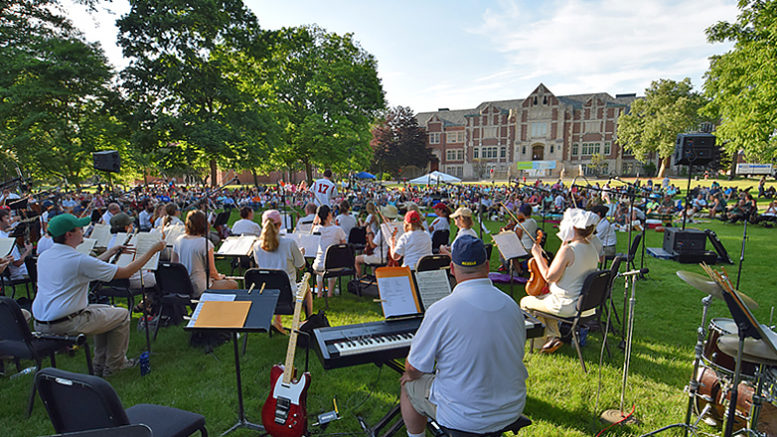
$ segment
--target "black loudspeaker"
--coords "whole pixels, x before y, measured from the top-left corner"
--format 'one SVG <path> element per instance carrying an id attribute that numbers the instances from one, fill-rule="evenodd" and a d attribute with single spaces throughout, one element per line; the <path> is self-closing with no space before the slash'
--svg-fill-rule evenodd
<path id="1" fill-rule="evenodd" d="M 663 249 L 667 252 L 677 255 L 692 253 L 700 253 L 706 251 L 706 246 L 707 234 L 703 231 L 692 229 L 673 228 L 665 228 L 663 245 Z"/>
<path id="2" fill-rule="evenodd" d="M 119 155 L 117 151 L 105 151 L 101 152 L 93 152 L 94 165 L 94 169 L 103 171 L 112 172 L 119 172 L 121 164 Z"/>
<path id="3" fill-rule="evenodd" d="M 674 163 L 678 165 L 705 165 L 711 162 L 715 159 L 716 152 L 715 143 L 715 136 L 708 133 L 694 133 L 692 134 L 680 134 L 677 136 L 674 154 Z"/>

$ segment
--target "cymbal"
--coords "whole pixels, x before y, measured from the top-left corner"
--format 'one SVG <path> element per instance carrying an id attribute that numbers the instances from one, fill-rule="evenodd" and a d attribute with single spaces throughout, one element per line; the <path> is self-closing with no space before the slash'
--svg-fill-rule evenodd
<path id="1" fill-rule="evenodd" d="M 690 285 L 698 290 L 710 295 L 720 300 L 724 300 L 723 293 L 723 289 L 716 282 L 709 279 L 709 277 L 703 275 L 695 272 L 685 271 L 676 271 L 677 276 Z M 741 291 L 737 291 L 737 293 L 748 307 L 754 309 L 758 309 L 758 303 L 753 299 Z"/>

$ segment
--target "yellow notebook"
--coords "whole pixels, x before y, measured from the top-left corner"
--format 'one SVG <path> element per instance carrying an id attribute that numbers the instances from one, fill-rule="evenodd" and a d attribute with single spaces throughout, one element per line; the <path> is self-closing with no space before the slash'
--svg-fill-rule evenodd
<path id="1" fill-rule="evenodd" d="M 202 307 L 198 317 L 194 325 L 195 328 L 242 328 L 244 324 L 251 306 L 252 301 L 208 301 L 201 303 Z"/>

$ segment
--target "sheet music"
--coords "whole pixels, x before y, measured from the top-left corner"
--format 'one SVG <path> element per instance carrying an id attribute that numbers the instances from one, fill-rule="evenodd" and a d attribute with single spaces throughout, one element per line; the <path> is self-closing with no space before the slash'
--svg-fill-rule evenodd
<path id="1" fill-rule="evenodd" d="M 202 303 L 209 301 L 234 301 L 237 295 L 233 294 L 226 294 L 208 293 L 204 293 L 199 297 L 199 302 L 196 307 L 192 314 L 190 321 L 187 323 L 187 327 L 193 327 L 197 320 L 202 309 Z"/>
<path id="2" fill-rule="evenodd" d="M 10 254 L 13 249 L 15 242 L 15 238 L 0 238 L 0 257 L 4 257 Z"/>
<path id="3" fill-rule="evenodd" d="M 383 310 L 384 317 L 406 316 L 421 313 L 420 308 L 417 307 L 409 276 L 391 276 L 387 277 L 377 277 L 379 293 Z"/>
<path id="4" fill-rule="evenodd" d="M 415 275 L 419 293 L 422 303 L 425 312 L 430 306 L 439 300 L 451 294 L 450 284 L 447 271 L 443 270 L 434 270 L 430 271 L 416 272 Z"/>
<path id="5" fill-rule="evenodd" d="M 381 230 L 383 235 L 386 239 L 386 242 L 390 240 L 395 230 L 396 230 L 396 239 L 395 241 L 399 239 L 404 232 L 403 224 L 398 222 L 390 222 L 388 223 L 381 223 Z"/>
<path id="6" fill-rule="evenodd" d="M 90 255 L 96 243 L 96 240 L 91 238 L 84 238 L 82 243 L 76 247 L 76 250 L 81 253 L 86 255 Z M 0 249 L 0 253 L 1 251 L 3 249 Z"/>
<path id="7" fill-rule="evenodd" d="M 173 245 L 176 240 L 177 240 L 179 236 L 185 234 L 185 227 L 181 225 L 171 225 L 173 226 L 168 226 L 164 228 L 164 232 L 165 238 L 164 238 L 168 246 Z"/>
<path id="8" fill-rule="evenodd" d="M 504 231 L 492 236 L 500 252 L 505 259 L 510 259 L 528 255 L 528 253 L 521 243 L 517 235 L 514 231 Z"/>
<path id="9" fill-rule="evenodd" d="M 115 264 L 120 267 L 125 267 L 131 263 L 135 258 L 135 254 L 125 253 L 121 253 L 119 257 Z M 136 235 L 133 235 L 130 239 L 125 245 L 131 246 L 135 246 L 136 240 Z M 125 235 L 121 242 L 127 241 L 125 233 Z"/>
<path id="10" fill-rule="evenodd" d="M 294 240 L 297 244 L 300 249 L 304 249 L 304 253 L 305 257 L 312 258 L 316 256 L 320 242 L 320 235 L 294 233 L 287 236 Z"/>
<path id="11" fill-rule="evenodd" d="M 304 224 L 297 224 L 297 226 L 295 230 L 295 233 L 300 234 L 308 233 L 308 235 L 311 231 L 313 226 L 312 223 L 306 223 Z"/>
<path id="12" fill-rule="evenodd" d="M 141 233 L 135 234 L 132 239 L 136 248 L 135 259 L 141 257 L 152 249 L 161 239 L 158 234 L 146 233 Z M 144 270 L 156 270 L 158 265 L 160 252 L 156 252 L 146 263 L 142 268 Z"/>
<path id="13" fill-rule="evenodd" d="M 103 223 L 95 224 L 89 237 L 96 240 L 95 247 L 106 248 L 108 245 L 112 236 L 110 232 L 110 226 Z"/>
<path id="14" fill-rule="evenodd" d="M 234 256 L 246 256 L 250 254 L 257 237 L 252 235 L 245 235 L 241 236 L 232 236 L 226 238 L 216 253 L 217 255 Z"/>

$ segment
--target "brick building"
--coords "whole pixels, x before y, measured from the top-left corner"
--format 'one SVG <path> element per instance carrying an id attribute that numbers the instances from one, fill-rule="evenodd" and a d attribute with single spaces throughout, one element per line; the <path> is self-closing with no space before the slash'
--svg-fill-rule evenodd
<path id="1" fill-rule="evenodd" d="M 417 114 L 418 123 L 428 131 L 427 143 L 435 157 L 430 165 L 430 170 L 438 170 L 465 179 L 502 178 L 522 176 L 522 170 L 517 170 L 516 163 L 524 161 L 555 161 L 555 170 L 527 171 L 527 176 L 558 177 L 563 169 L 565 176 L 576 176 L 581 167 L 585 175 L 632 175 L 641 171 L 642 164 L 617 144 L 616 129 L 618 117 L 629 110 L 630 103 L 636 99 L 636 94 L 612 95 L 601 93 L 557 96 L 541 83 L 530 95 L 523 99 L 484 102 L 472 109 L 454 110 L 443 108 L 437 111 Z"/>

